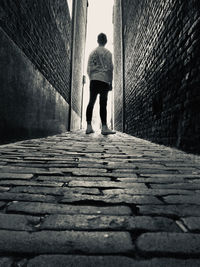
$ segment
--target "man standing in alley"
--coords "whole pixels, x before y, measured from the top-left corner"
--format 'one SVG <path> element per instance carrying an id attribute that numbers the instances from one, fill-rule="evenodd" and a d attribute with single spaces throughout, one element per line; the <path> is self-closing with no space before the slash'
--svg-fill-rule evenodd
<path id="1" fill-rule="evenodd" d="M 100 115 L 102 127 L 101 134 L 106 135 L 110 134 L 114 134 L 117 132 L 110 130 L 107 126 L 107 104 L 108 92 L 112 90 L 113 70 L 112 55 L 109 50 L 105 48 L 107 41 L 107 36 L 103 33 L 99 33 L 97 41 L 99 46 L 90 54 L 88 62 L 87 71 L 88 75 L 90 79 L 90 96 L 89 103 L 87 107 L 86 114 L 87 125 L 86 134 L 89 134 L 94 132 L 91 124 L 94 105 L 98 94 L 100 95 Z"/>

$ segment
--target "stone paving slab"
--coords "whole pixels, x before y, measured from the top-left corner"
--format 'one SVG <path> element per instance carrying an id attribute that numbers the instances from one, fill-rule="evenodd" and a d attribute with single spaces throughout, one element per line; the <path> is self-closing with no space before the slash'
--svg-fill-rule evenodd
<path id="1" fill-rule="evenodd" d="M 4 192 L 9 191 L 10 187 L 2 186 L 0 186 L 0 192 Z"/>
<path id="2" fill-rule="evenodd" d="M 24 180 L 33 178 L 33 174 L 25 174 L 21 173 L 23 174 L 15 173 L 0 173 L 0 180 L 5 179 L 17 179 Z"/>
<path id="3" fill-rule="evenodd" d="M 145 195 L 147 196 L 139 195 L 138 196 L 134 195 L 123 194 L 117 195 L 119 194 L 111 195 L 100 195 L 102 196 L 95 195 L 91 195 L 71 194 L 67 194 L 58 202 L 63 203 L 73 203 L 86 201 L 87 202 L 92 202 L 96 203 L 101 202 L 107 204 L 105 203 L 112 204 L 118 204 L 122 203 L 133 204 L 162 204 L 162 201 L 161 201 L 157 198 L 153 196 Z"/>
<path id="4" fill-rule="evenodd" d="M 5 202 L 0 201 L 0 208 L 2 208 L 5 204 Z"/>
<path id="5" fill-rule="evenodd" d="M 27 267 L 41 267 L 45 266 L 52 267 L 58 266 L 61 267 L 103 267 L 101 266 L 108 267 L 165 267 L 200 267 L 200 259 L 195 259 L 192 260 L 188 259 L 182 259 L 164 258 L 158 259 L 160 258 L 155 258 L 148 260 L 135 260 L 131 258 L 123 256 L 75 256 L 67 255 L 69 256 L 63 255 L 43 255 L 34 258 L 28 261 Z"/>
<path id="6" fill-rule="evenodd" d="M 0 214 L 0 229 L 11 230 L 31 231 L 35 230 L 33 226 L 39 224 L 40 222 L 40 217 L 26 216 L 22 215 L 10 214 Z"/>
<path id="7" fill-rule="evenodd" d="M 194 205 L 185 204 L 177 205 L 166 205 L 162 204 L 164 205 L 138 205 L 139 213 L 143 215 L 153 215 L 151 216 L 159 215 L 164 216 L 179 217 L 192 216 L 192 215 L 196 216 L 200 216 L 200 208 L 199 206 L 194 204 Z"/>
<path id="8" fill-rule="evenodd" d="M 178 187 L 178 189 L 195 190 L 200 189 L 200 184 L 198 184 L 190 182 L 187 182 L 183 183 L 170 183 L 162 185 L 160 184 L 152 184 L 151 187 L 155 189 L 176 189 L 176 191 Z"/>
<path id="9" fill-rule="evenodd" d="M 28 201 L 33 202 L 31 201 L 46 202 L 56 202 L 56 200 L 54 196 L 47 196 L 43 194 L 37 194 L 19 193 L 14 193 L 7 192 L 3 193 L 0 193 L 0 200 L 11 201 Z"/>
<path id="10" fill-rule="evenodd" d="M 165 267 L 172 266 L 200 266 L 200 230 L 199 226 L 200 210 L 200 157 L 120 133 L 106 137 L 99 134 L 86 135 L 82 130 L 43 138 L 22 141 L 11 144 L 0 146 L 0 266 L 19 266 L 24 267 L 37 266 L 82 266 L 139 266 Z"/>
<path id="11" fill-rule="evenodd" d="M 157 254 L 161 253 L 163 255 L 173 255 L 171 254 L 178 255 L 187 255 L 198 256 L 200 252 L 200 234 L 182 233 L 169 233 L 160 232 L 156 233 L 146 233 L 141 235 L 138 239 L 136 243 L 137 246 L 141 253 L 146 253 L 146 254 L 150 253 Z"/>
<path id="12" fill-rule="evenodd" d="M 103 193 L 106 195 L 117 195 L 121 194 L 136 195 L 150 195 L 157 196 L 174 195 L 189 195 L 194 194 L 194 192 L 190 190 L 171 189 L 147 189 L 147 187 L 143 189 L 144 188 L 136 187 L 130 188 L 131 184 L 127 184 L 130 189 L 111 189 L 103 190 Z"/>
<path id="13" fill-rule="evenodd" d="M 52 195 L 65 196 L 63 195 L 71 193 L 74 194 L 78 194 L 76 193 L 83 194 L 100 195 L 100 190 L 96 188 L 89 188 L 81 187 L 71 188 L 73 189 L 66 187 L 48 187 L 40 186 L 40 184 L 38 184 L 38 186 L 29 187 L 23 186 L 18 186 L 11 189 L 10 188 L 10 192 L 21 193 L 28 193 L 37 194 Z"/>
<path id="14" fill-rule="evenodd" d="M 8 206 L 7 210 L 8 212 L 23 213 L 36 215 L 39 214 L 89 214 L 116 215 L 120 216 L 125 215 L 131 215 L 132 213 L 131 209 L 127 206 L 122 205 L 108 206 L 98 206 L 78 205 L 74 205 L 58 204 L 50 203 L 28 202 L 22 202 L 14 201 Z"/>
<path id="15" fill-rule="evenodd" d="M 175 231 L 179 232 L 180 230 L 177 226 L 173 220 L 167 218 L 161 217 L 136 216 L 137 217 L 129 216 L 122 216 L 88 215 L 51 215 L 44 219 L 44 220 L 41 224 L 40 229 L 45 230 L 114 230 L 141 231 Z"/>
<path id="16" fill-rule="evenodd" d="M 106 177 L 86 176 L 78 176 L 80 177 L 72 176 L 38 176 L 36 179 L 36 181 L 42 181 L 49 182 L 53 181 L 54 183 L 59 182 L 67 183 L 73 181 L 81 181 L 79 182 L 88 181 L 92 182 L 97 181 L 110 181 L 111 179 L 111 177 Z"/>
<path id="17" fill-rule="evenodd" d="M 3 267 L 12 267 L 13 261 L 11 258 L 1 257 L 0 258 L 0 266 Z"/>
<path id="18" fill-rule="evenodd" d="M 194 194 L 191 196 L 182 195 L 172 196 L 168 196 L 164 197 L 164 201 L 166 201 L 166 203 L 175 204 L 193 204 L 200 205 L 200 194 Z"/>
<path id="19" fill-rule="evenodd" d="M 28 181 L 14 180 L 14 179 L 12 180 L 8 179 L 10 180 L 6 180 L 2 179 L 4 180 L 0 180 L 0 186 L 35 186 L 52 187 L 60 187 L 64 185 L 64 182 L 61 183 L 57 182 L 53 181 L 55 182 L 50 181 L 42 182 L 33 181 L 31 180 L 32 181 Z"/>
<path id="20" fill-rule="evenodd" d="M 183 218 L 182 220 L 188 229 L 193 232 L 200 232 L 200 217 L 186 217 L 188 218 Z"/>
<path id="21" fill-rule="evenodd" d="M 47 231 L 31 232 L 33 233 L 22 231 L 12 231 L 0 230 L 0 253 L 14 253 L 21 254 L 25 253 L 30 254 L 50 254 L 57 253 L 66 254 L 70 253 L 74 254 L 78 252 L 79 253 L 92 254 L 108 254 L 129 253 L 134 251 L 134 244 L 132 243 L 130 234 L 127 232 L 100 232 L 66 231 Z"/>
<path id="22" fill-rule="evenodd" d="M 132 186 L 133 187 L 139 189 L 145 189 L 148 187 L 144 184 L 140 183 L 141 184 L 135 183 L 125 184 L 122 182 L 97 181 L 94 182 L 90 181 L 70 181 L 68 185 L 70 187 L 86 187 L 91 188 L 89 187 L 108 188 L 124 188 Z"/>

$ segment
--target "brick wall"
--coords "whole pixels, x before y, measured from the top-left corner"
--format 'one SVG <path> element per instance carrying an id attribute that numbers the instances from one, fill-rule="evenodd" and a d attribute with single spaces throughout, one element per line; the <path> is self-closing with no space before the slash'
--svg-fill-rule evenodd
<path id="1" fill-rule="evenodd" d="M 67 130 L 67 126 L 69 113 L 69 106 L 65 100 L 49 82 L 36 68 L 32 63 L 12 40 L 11 40 L 0 27 L 0 108 L 0 144 L 6 142 L 54 134 L 62 132 Z"/>
<path id="2" fill-rule="evenodd" d="M 77 86 L 75 91 L 71 95 L 72 43 L 73 19 L 69 8 L 74 1 L 60 0 L 47 0 L 43 1 L 37 0 L 0 0 L 0 29 L 1 33 L 0 46 L 0 112 L 1 110 L 0 119 L 0 142 L 10 136 L 9 138 L 24 138 L 58 133 L 67 130 L 69 123 L 71 97 L 73 101 L 72 109 L 79 112 L 80 108 L 80 103 L 74 104 L 80 93 L 81 88 Z M 77 22 L 74 26 L 74 31 L 78 37 L 78 32 L 83 32 L 84 25 L 80 24 L 86 19 L 86 15 L 80 12 L 75 19 Z M 77 70 L 75 74 L 76 80 L 80 85 L 82 79 L 81 74 L 80 61 L 78 57 L 73 66 Z M 75 46 L 77 55 L 83 54 L 83 44 L 85 39 L 81 36 L 74 41 L 78 43 Z M 85 1 L 77 1 L 77 10 L 85 9 Z"/>
<path id="3" fill-rule="evenodd" d="M 200 44 L 199 40 L 200 32 L 199 1 L 197 0 L 129 0 L 123 0 L 123 23 L 124 53 L 125 69 L 124 73 L 125 85 L 125 131 L 133 135 L 167 145 L 177 147 L 192 152 L 200 152 L 200 144 L 199 140 L 200 132 L 200 92 L 199 88 L 200 80 Z"/>
<path id="4" fill-rule="evenodd" d="M 25 54 L 36 67 L 44 76 L 69 103 L 70 79 L 70 62 L 71 58 L 70 54 L 71 44 L 71 24 L 67 1 L 65 0 L 47 0 L 43 1 L 37 0 L 32 1 L 28 0 L 1 0 L 0 5 L 0 26 Z"/>

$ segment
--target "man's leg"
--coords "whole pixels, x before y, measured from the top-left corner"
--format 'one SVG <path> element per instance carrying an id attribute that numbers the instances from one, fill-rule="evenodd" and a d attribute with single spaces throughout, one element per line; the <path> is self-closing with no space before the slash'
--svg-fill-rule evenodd
<path id="1" fill-rule="evenodd" d="M 102 129 L 101 133 L 104 135 L 110 134 L 114 134 L 116 133 L 115 131 L 111 131 L 107 126 L 107 107 L 108 91 L 106 90 L 101 92 L 100 93 L 100 114 L 102 125 Z"/>
<path id="2" fill-rule="evenodd" d="M 96 102 L 97 94 L 98 94 L 96 89 L 95 91 L 95 88 L 93 88 L 93 85 L 91 81 L 90 86 L 90 98 L 89 103 L 87 107 L 86 113 L 86 117 L 87 125 L 86 134 L 92 133 L 94 132 L 91 125 L 92 117 L 93 110 L 95 102 Z"/>
<path id="3" fill-rule="evenodd" d="M 106 125 L 107 123 L 107 105 L 108 91 L 104 90 L 106 91 L 101 91 L 100 94 L 100 100 L 99 98 L 100 104 L 99 102 L 100 106 L 100 116 L 102 124 L 102 125 Z"/>

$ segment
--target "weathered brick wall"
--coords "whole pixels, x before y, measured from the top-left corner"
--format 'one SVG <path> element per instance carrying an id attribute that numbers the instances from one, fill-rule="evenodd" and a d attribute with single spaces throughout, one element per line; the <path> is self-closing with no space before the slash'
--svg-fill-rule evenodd
<path id="1" fill-rule="evenodd" d="M 37 0 L 32 1 L 30 0 L 1 0 L 0 5 L 0 26 L 25 54 L 36 67 L 45 77 L 67 101 L 69 104 L 70 78 L 70 68 L 71 30 L 71 24 L 67 1 L 65 0 L 47 0 L 43 1 Z"/>
<path id="2" fill-rule="evenodd" d="M 72 47 L 73 18 L 69 8 L 74 1 L 60 0 L 47 0 L 43 1 L 37 0 L 0 0 L 0 29 L 1 33 L 0 46 L 0 112 L 0 141 L 10 138 L 24 138 L 62 132 L 68 129 L 69 123 L 71 100 L 73 98 L 72 109 L 78 112 L 80 109 L 80 103 L 74 104 L 74 99 L 80 100 L 77 96 L 81 94 L 81 88 L 77 86 L 75 91 L 71 93 Z M 77 1 L 77 10 L 74 27 L 74 31 L 76 35 L 75 53 L 79 56 L 83 51 L 83 44 L 85 40 L 82 35 L 78 37 L 78 33 L 83 32 L 85 25 L 80 24 L 86 19 L 86 15 L 78 11 L 85 8 L 85 1 Z M 73 66 L 77 70 L 74 76 L 80 85 L 82 79 L 80 63 L 82 59 L 77 58 Z M 77 118 L 73 117 L 71 122 Z"/>
<path id="3" fill-rule="evenodd" d="M 41 73 L 36 68 L 32 63 L 12 40 L 11 40 L 0 27 L 0 143 L 27 138 L 36 137 L 59 133 L 67 130 L 67 125 L 69 114 L 69 106 L 65 100 Z"/>
<path id="4" fill-rule="evenodd" d="M 80 0 L 75 0 L 74 6 L 75 10 L 75 17 L 74 26 L 75 28 L 73 40 L 73 52 L 72 59 L 73 63 L 72 72 L 72 96 L 71 101 L 72 109 L 71 130 L 75 129 L 80 128 L 81 117 L 81 113 L 82 85 L 82 81 L 83 69 L 84 59 L 85 43 L 86 35 L 87 13 L 87 9 L 88 1 L 86 0 L 82 0 L 80 5 Z"/>
<path id="5" fill-rule="evenodd" d="M 199 139 L 200 133 L 200 92 L 199 88 L 200 80 L 200 33 L 199 0 L 123 0 L 123 26 L 125 70 L 124 74 L 125 82 L 125 115 L 126 119 L 125 126 L 125 131 L 133 135 L 160 143 L 176 147 L 193 152 L 200 152 L 200 143 Z"/>
<path id="6" fill-rule="evenodd" d="M 114 47 L 115 45 L 114 54 L 114 128 L 119 131 L 123 131 L 123 56 L 122 35 L 122 21 L 121 2 L 116 0 L 115 0 L 114 5 L 114 14 L 113 18 L 114 30 Z"/>

